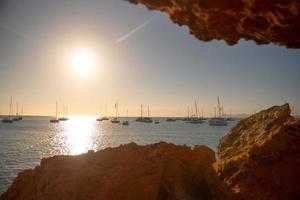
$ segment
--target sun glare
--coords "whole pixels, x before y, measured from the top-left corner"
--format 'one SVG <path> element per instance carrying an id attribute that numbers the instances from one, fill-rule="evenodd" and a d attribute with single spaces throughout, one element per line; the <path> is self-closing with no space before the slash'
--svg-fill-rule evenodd
<path id="1" fill-rule="evenodd" d="M 76 52 L 71 55 L 71 65 L 74 71 L 80 75 L 86 76 L 92 73 L 95 67 L 95 59 L 94 55 L 90 52 L 86 50 L 81 50 Z"/>

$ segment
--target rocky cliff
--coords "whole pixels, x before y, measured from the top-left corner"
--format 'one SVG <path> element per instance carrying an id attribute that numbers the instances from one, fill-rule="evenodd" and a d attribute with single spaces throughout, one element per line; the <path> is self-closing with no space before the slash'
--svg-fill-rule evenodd
<path id="1" fill-rule="evenodd" d="M 300 122 L 291 117 L 289 105 L 286 104 L 282 106 L 275 106 L 260 112 L 248 118 L 241 121 L 225 136 L 221 139 L 218 148 L 218 153 L 221 159 L 214 165 L 219 176 L 228 188 L 242 199 L 262 199 L 285 200 L 300 199 Z"/>
<path id="2" fill-rule="evenodd" d="M 205 41 L 209 41 L 214 39 L 226 41 L 230 45 L 236 44 L 240 39 L 253 40 L 258 44 L 264 44 L 271 43 L 285 46 L 291 48 L 300 48 L 300 1 L 296 0 L 127 0 L 135 4 L 139 3 L 144 4 L 147 8 L 161 11 L 167 13 L 173 22 L 179 25 L 186 25 L 194 36 L 200 40 Z"/>
<path id="3" fill-rule="evenodd" d="M 185 146 L 178 146 L 162 142 L 162 143 L 144 146 L 139 146 L 133 143 L 115 148 L 109 148 L 95 153 L 93 152 L 77 156 L 57 156 L 50 158 L 42 159 L 41 165 L 32 170 L 26 170 L 18 175 L 16 179 L 9 189 L 0 199 L 101 199 L 221 199 L 229 199 L 229 195 L 224 188 L 222 183 L 217 177 L 212 165 L 215 160 L 215 153 L 207 147 L 203 146 L 198 146 L 193 149 Z"/>

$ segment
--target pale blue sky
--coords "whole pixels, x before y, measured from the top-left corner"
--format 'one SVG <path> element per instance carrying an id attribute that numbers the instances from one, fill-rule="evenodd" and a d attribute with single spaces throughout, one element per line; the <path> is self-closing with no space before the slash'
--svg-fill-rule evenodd
<path id="1" fill-rule="evenodd" d="M 97 114 L 99 105 L 107 103 L 112 113 L 112 106 L 117 99 L 120 104 L 121 113 L 128 108 L 131 115 L 138 115 L 140 103 L 151 106 L 152 115 L 176 115 L 179 108 L 184 115 L 187 105 L 193 105 L 194 99 L 198 101 L 199 107 L 203 107 L 206 115 L 211 113 L 216 103 L 216 96 L 220 96 L 225 110 L 233 109 L 233 113 L 251 113 L 275 104 L 282 104 L 289 101 L 300 114 L 300 50 L 270 45 L 259 46 L 250 41 L 241 41 L 235 46 L 228 46 L 222 41 L 205 42 L 199 41 L 189 34 L 186 27 L 180 27 L 172 23 L 167 15 L 153 11 L 149 11 L 142 6 L 135 6 L 121 0 L 50 0 L 1 0 L 0 7 L 0 109 L 2 114 L 6 112 L 10 94 L 24 106 L 27 114 L 49 115 L 53 113 L 53 106 L 56 99 L 69 105 L 71 114 Z M 99 67 L 91 77 L 84 79 L 72 76 L 64 60 L 66 52 L 81 46 L 94 50 L 99 57 Z M 117 44 L 117 40 L 154 16 L 152 20 L 132 35 Z"/>

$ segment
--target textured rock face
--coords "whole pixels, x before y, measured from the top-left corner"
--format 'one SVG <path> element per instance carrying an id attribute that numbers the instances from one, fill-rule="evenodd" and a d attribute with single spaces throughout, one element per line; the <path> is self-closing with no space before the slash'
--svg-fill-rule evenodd
<path id="1" fill-rule="evenodd" d="M 224 182 L 226 186 L 230 189 L 241 199 L 262 199 L 287 200 L 300 199 L 300 122 L 290 116 L 290 109 L 287 104 L 282 106 L 276 106 L 261 112 L 241 121 L 224 137 L 220 141 L 218 148 L 218 153 L 221 159 L 215 164 L 215 168 L 219 176 Z"/>
<path id="2" fill-rule="evenodd" d="M 207 147 L 203 146 L 195 147 L 192 151 L 189 147 L 181 146 L 177 146 L 165 143 L 152 144 L 154 145 L 140 146 L 134 144 L 130 144 L 115 148 L 110 148 L 94 153 L 90 153 L 77 156 L 56 156 L 51 158 L 43 159 L 41 165 L 32 170 L 26 170 L 18 175 L 15 181 L 9 189 L 0 199 L 229 199 L 228 195 L 223 186 L 222 182 L 218 179 L 212 166 L 215 161 L 215 155 L 213 151 Z"/>
<path id="3" fill-rule="evenodd" d="M 195 35 L 199 40 L 208 41 L 215 39 L 220 40 L 225 40 L 230 45 L 234 45 L 242 38 L 249 40 L 253 40 L 258 44 L 263 44 L 272 43 L 285 46 L 291 48 L 300 48 L 300 1 L 296 0 L 127 0 L 132 3 L 141 3 L 150 9 L 155 9 L 169 14 L 172 21 L 177 24 L 182 25 L 186 25 L 189 27 L 191 34 Z"/>

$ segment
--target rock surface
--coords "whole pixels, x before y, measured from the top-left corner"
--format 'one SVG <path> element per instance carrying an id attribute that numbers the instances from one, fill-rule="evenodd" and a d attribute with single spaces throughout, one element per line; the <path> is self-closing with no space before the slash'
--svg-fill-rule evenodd
<path id="1" fill-rule="evenodd" d="M 241 199 L 250 199 L 295 200 L 300 199 L 300 122 L 291 117 L 289 105 L 286 104 L 282 106 L 276 106 L 260 112 L 248 118 L 241 121 L 225 136 L 221 139 L 218 148 L 218 153 L 221 159 L 215 164 L 215 168 L 219 176 L 226 186 Z"/>
<path id="2" fill-rule="evenodd" d="M 147 8 L 152 9 L 159 10 L 168 14 L 173 22 L 180 25 L 187 25 L 194 36 L 203 41 L 210 41 L 214 39 L 221 40 L 225 40 L 230 45 L 236 44 L 240 39 L 253 40 L 258 44 L 266 44 L 271 43 L 285 46 L 291 48 L 300 48 L 300 0 L 127 0 L 135 4 L 140 3 L 144 4 Z"/>
<path id="3" fill-rule="evenodd" d="M 185 146 L 178 146 L 162 142 L 157 144 L 143 146 L 139 146 L 133 143 L 115 148 L 109 148 L 95 153 L 93 152 L 77 156 L 57 156 L 50 158 L 42 159 L 41 165 L 32 170 L 26 170 L 20 173 L 8 191 L 2 195 L 1 199 L 112 199 L 229 199 L 229 195 L 224 188 L 223 184 L 217 177 L 212 165 L 215 161 L 215 153 L 207 147 L 203 146 L 198 146 L 193 149 Z"/>

